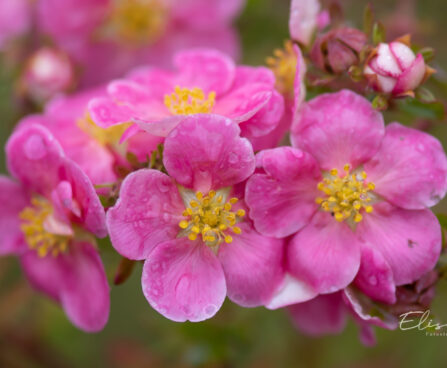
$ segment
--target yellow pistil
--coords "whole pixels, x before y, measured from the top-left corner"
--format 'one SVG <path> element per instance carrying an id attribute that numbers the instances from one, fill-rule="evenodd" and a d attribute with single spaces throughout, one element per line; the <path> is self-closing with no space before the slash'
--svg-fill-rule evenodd
<path id="1" fill-rule="evenodd" d="M 168 20 L 168 9 L 165 1 L 155 0 L 114 0 L 111 12 L 105 26 L 104 33 L 108 33 L 111 38 L 118 39 L 127 44 L 140 45 L 156 41 L 162 35 Z"/>
<path id="2" fill-rule="evenodd" d="M 344 173 L 340 176 L 337 169 L 332 169 L 322 181 L 318 183 L 318 189 L 324 193 L 326 197 L 320 197 L 316 198 L 316 202 L 324 211 L 332 213 L 335 219 L 339 222 L 346 220 L 351 220 L 355 223 L 360 222 L 363 217 L 362 212 L 371 213 L 373 209 L 371 202 L 373 199 L 371 191 L 376 187 L 373 182 L 366 183 L 367 174 L 363 171 L 354 173 L 350 172 L 350 164 L 344 165 Z"/>
<path id="3" fill-rule="evenodd" d="M 95 124 L 87 112 L 86 115 L 82 118 L 77 121 L 78 127 L 99 143 L 105 146 L 115 147 L 119 146 L 119 142 L 124 132 L 130 127 L 131 123 L 126 123 L 112 126 L 108 128 L 102 128 Z"/>
<path id="4" fill-rule="evenodd" d="M 293 45 L 292 41 L 288 40 L 284 43 L 284 49 L 275 49 L 273 55 L 267 58 L 266 62 L 268 66 L 273 72 L 276 78 L 276 87 L 280 92 L 284 94 L 293 95 L 295 75 L 296 73 L 297 57 L 293 49 Z"/>
<path id="5" fill-rule="evenodd" d="M 174 93 L 165 95 L 164 100 L 165 106 L 175 115 L 185 115 L 201 113 L 210 113 L 215 103 L 215 92 L 210 92 L 206 98 L 202 89 L 196 87 L 192 89 L 182 88 L 176 85 Z"/>
<path id="6" fill-rule="evenodd" d="M 22 220 L 21 229 L 24 235 L 26 241 L 29 247 L 37 252 L 40 257 L 45 257 L 48 253 L 55 257 L 61 253 L 67 251 L 70 240 L 70 236 L 64 235 L 53 234 L 45 230 L 45 222 L 53 212 L 53 208 L 49 202 L 41 198 L 33 198 L 31 202 L 31 206 L 27 207 L 19 214 L 19 218 Z"/>
<path id="7" fill-rule="evenodd" d="M 230 243 L 233 241 L 231 234 L 240 234 L 242 230 L 236 225 L 245 214 L 243 208 L 232 212 L 232 206 L 238 202 L 238 198 L 232 198 L 226 202 L 223 195 L 214 191 L 210 191 L 206 196 L 200 192 L 196 192 L 194 199 L 190 200 L 189 205 L 182 214 L 186 218 L 179 222 L 179 227 L 182 229 L 181 234 L 187 236 L 190 240 L 195 241 L 199 235 L 207 246 L 214 247 L 223 242 Z"/>

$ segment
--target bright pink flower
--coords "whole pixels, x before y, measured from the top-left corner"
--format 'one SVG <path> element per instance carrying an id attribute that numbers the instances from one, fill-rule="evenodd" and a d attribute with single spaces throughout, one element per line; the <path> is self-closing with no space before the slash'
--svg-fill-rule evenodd
<path id="1" fill-rule="evenodd" d="M 240 124 L 242 135 L 249 138 L 264 136 L 275 129 L 283 113 L 284 107 L 283 97 L 274 89 L 275 81 L 273 73 L 267 68 L 259 67 L 235 66 L 231 59 L 215 50 L 198 49 L 178 53 L 174 59 L 176 71 L 165 70 L 154 68 L 144 68 L 133 73 L 126 79 L 112 82 L 108 87 L 109 97 L 95 99 L 89 105 L 92 118 L 98 125 L 104 128 L 130 121 L 138 124 L 139 128 L 158 136 L 167 136 L 172 129 L 188 115 L 210 113 L 225 116 Z M 132 131 L 138 131 L 136 124 Z"/>
<path id="2" fill-rule="evenodd" d="M 395 286 L 412 282 L 434 267 L 441 250 L 441 231 L 437 219 L 427 207 L 433 206 L 445 195 L 447 188 L 447 158 L 439 142 L 428 134 L 394 123 L 385 128 L 381 114 L 372 108 L 370 102 L 355 93 L 345 90 L 337 93 L 321 95 L 304 105 L 297 116 L 292 129 L 292 147 L 284 147 L 263 151 L 258 156 L 258 164 L 264 172 L 254 174 L 248 181 L 246 189 L 246 201 L 256 228 L 262 234 L 279 238 L 292 235 L 287 252 L 287 267 L 291 277 L 286 279 L 283 289 L 272 303 L 273 308 L 287 303 L 308 300 L 318 294 L 331 293 L 344 288 L 352 282 L 366 294 L 375 299 L 387 303 L 395 303 Z"/>
<path id="3" fill-rule="evenodd" d="M 419 86 L 424 80 L 427 73 L 427 67 L 421 54 L 415 55 L 413 51 L 404 43 L 395 41 L 388 44 L 382 43 L 378 46 L 372 57 L 369 60 L 364 70 L 364 73 L 372 87 L 379 92 L 388 93 L 395 95 L 402 95 L 406 93 L 411 92 Z"/>
<path id="4" fill-rule="evenodd" d="M 117 178 L 116 165 L 126 165 L 124 158 L 126 152 L 133 152 L 141 161 L 145 161 L 158 144 L 162 142 L 162 138 L 152 136 L 148 133 L 142 132 L 135 135 L 126 142 L 119 144 L 121 137 L 128 125 L 122 126 L 118 125 L 108 129 L 104 129 L 95 125 L 88 115 L 87 104 L 93 98 L 106 96 L 106 91 L 103 87 L 88 90 L 68 96 L 59 96 L 48 103 L 43 114 L 27 116 L 19 124 L 23 126 L 38 124 L 45 126 L 59 142 L 68 157 L 81 167 L 94 184 L 114 183 Z"/>
<path id="5" fill-rule="evenodd" d="M 37 289 L 61 304 L 72 323 L 83 330 L 91 332 L 101 330 L 107 321 L 109 312 L 109 288 L 103 266 L 95 245 L 94 236 L 103 237 L 107 235 L 104 211 L 90 181 L 80 168 L 65 156 L 61 147 L 49 131 L 38 125 L 19 128 L 11 137 L 6 146 L 8 168 L 17 182 L 5 177 L 0 178 L 0 193 L 2 204 L 0 218 L 0 254 L 14 254 L 18 255 L 30 283 Z"/>
<path id="6" fill-rule="evenodd" d="M 120 77 L 131 68 L 144 64 L 169 65 L 172 55 L 180 50 L 192 47 L 215 47 L 235 57 L 239 54 L 238 38 L 231 26 L 231 21 L 238 13 L 244 4 L 244 0 L 219 0 L 215 1 L 193 0 L 63 0 L 40 0 L 37 5 L 38 11 L 38 23 L 43 32 L 51 37 L 59 47 L 70 54 L 74 60 L 83 67 L 83 85 L 92 85 L 102 83 L 113 78 Z"/>
<path id="7" fill-rule="evenodd" d="M 22 35 L 29 30 L 31 23 L 31 0 L 2 0 L 0 3 L 0 50 L 4 47 L 7 42 Z"/>
<path id="8" fill-rule="evenodd" d="M 64 53 L 56 49 L 45 47 L 34 52 L 27 61 L 22 76 L 21 74 L 20 85 L 22 92 L 37 102 L 41 102 L 45 101 L 59 93 L 65 92 L 74 86 L 75 78 L 75 74 L 73 66 L 68 56 Z"/>
<path id="9" fill-rule="evenodd" d="M 238 304 L 248 307 L 261 305 L 269 300 L 282 277 L 283 240 L 260 236 L 247 217 L 240 184 L 254 171 L 255 162 L 252 147 L 247 140 L 239 136 L 240 130 L 234 122 L 221 116 L 200 114 L 186 118 L 167 137 L 164 144 L 164 164 L 168 175 L 156 170 L 145 169 L 134 172 L 125 178 L 122 186 L 118 203 L 107 212 L 107 222 L 113 247 L 123 256 L 135 260 L 145 260 L 142 279 L 143 291 L 152 307 L 169 319 L 176 321 L 200 321 L 211 317 L 218 311 L 226 296 Z"/>

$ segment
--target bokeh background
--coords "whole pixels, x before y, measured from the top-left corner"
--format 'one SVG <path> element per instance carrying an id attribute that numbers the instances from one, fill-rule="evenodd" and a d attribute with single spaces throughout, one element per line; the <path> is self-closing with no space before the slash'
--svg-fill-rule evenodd
<path id="1" fill-rule="evenodd" d="M 370 348 L 362 346 L 358 339 L 358 330 L 351 320 L 344 334 L 316 339 L 301 335 L 291 323 L 285 310 L 269 311 L 262 308 L 244 309 L 227 302 L 214 319 L 200 323 L 175 323 L 167 320 L 150 308 L 141 291 L 141 264 L 137 265 L 131 277 L 125 284 L 113 287 L 111 292 L 112 306 L 109 324 L 99 334 L 86 334 L 74 328 L 55 304 L 32 291 L 21 274 L 18 262 L 13 258 L 2 258 L 0 262 L 0 368 L 47 367 L 100 367 L 123 368 L 158 367 L 349 367 L 361 368 L 376 367 L 447 367 L 447 337 L 429 337 L 422 331 L 393 331 L 377 330 L 377 346 Z M 437 76 L 428 86 L 444 104 L 447 97 L 447 67 L 446 28 L 447 0 L 374 0 L 373 4 L 376 15 L 387 26 L 389 38 L 411 32 L 417 44 L 435 47 L 437 56 L 432 64 L 438 71 Z M 242 42 L 242 62 L 253 65 L 263 64 L 266 57 L 288 37 L 288 0 L 249 0 L 243 13 L 236 23 Z M 20 116 L 20 108 L 11 96 L 13 90 L 12 77 L 0 64 L 0 140 L 3 145 Z M 398 120 L 407 124 L 414 124 L 414 117 L 447 146 L 447 126 L 445 120 L 440 120 L 425 110 L 415 111 L 387 112 L 386 121 Z M 368 2 L 363 0 L 340 0 L 351 25 L 361 27 L 363 9 Z M 440 281 L 432 312 L 440 322 L 447 323 L 447 282 Z M 120 259 L 106 242 L 100 249 L 111 281 Z M 447 201 L 445 199 L 434 211 L 447 214 Z M 0 153 L 0 171 L 5 173 L 4 154 Z"/>

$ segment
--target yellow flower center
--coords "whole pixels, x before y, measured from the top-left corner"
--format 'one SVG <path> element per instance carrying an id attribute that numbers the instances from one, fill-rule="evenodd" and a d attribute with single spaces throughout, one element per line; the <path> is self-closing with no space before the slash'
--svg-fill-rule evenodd
<path id="1" fill-rule="evenodd" d="M 67 250 L 71 237 L 66 235 L 59 235 L 48 232 L 45 228 L 45 223 L 53 213 L 53 208 L 49 202 L 40 198 L 33 198 L 31 202 L 31 206 L 27 207 L 19 214 L 19 218 L 22 220 L 21 229 L 25 237 L 25 239 L 30 249 L 36 250 L 40 257 L 45 257 L 48 253 L 55 257 L 59 254 Z"/>
<path id="2" fill-rule="evenodd" d="M 366 183 L 367 174 L 363 171 L 354 172 L 350 173 L 350 164 L 344 166 L 344 174 L 340 176 L 337 169 L 332 169 L 324 179 L 318 183 L 318 189 L 323 192 L 326 196 L 316 198 L 316 203 L 319 204 L 324 211 L 332 213 L 335 219 L 339 222 L 346 220 L 352 220 L 356 223 L 360 222 L 363 217 L 361 213 L 363 210 L 367 213 L 371 213 L 373 209 L 371 202 L 373 198 L 371 192 L 375 187 L 373 182 Z"/>
<path id="3" fill-rule="evenodd" d="M 164 100 L 165 106 L 175 115 L 185 115 L 201 113 L 210 113 L 215 103 L 215 92 L 210 92 L 206 98 L 202 89 L 196 87 L 192 89 L 182 88 L 176 85 L 174 93 L 165 95 Z"/>
<path id="4" fill-rule="evenodd" d="M 179 222 L 179 227 L 182 229 L 181 234 L 187 236 L 192 241 L 196 240 L 198 236 L 201 236 L 204 243 L 211 247 L 217 246 L 224 241 L 227 243 L 232 243 L 233 239 L 229 232 L 236 234 L 241 234 L 241 228 L 235 226 L 240 219 L 245 216 L 245 212 L 242 208 L 232 213 L 232 205 L 238 202 L 238 198 L 232 198 L 226 202 L 223 195 L 214 191 L 210 191 L 206 196 L 200 192 L 196 192 L 194 198 L 190 200 L 189 205 L 182 214 L 186 219 Z"/>
<path id="5" fill-rule="evenodd" d="M 95 124 L 87 112 L 84 117 L 78 120 L 77 124 L 79 128 L 102 145 L 115 147 L 119 146 L 119 142 L 124 132 L 130 127 L 131 123 L 126 123 L 112 126 L 108 128 L 102 128 Z"/>
<path id="6" fill-rule="evenodd" d="M 276 87 L 281 93 L 286 94 L 293 95 L 294 87 L 294 83 L 296 71 L 297 61 L 297 57 L 293 49 L 293 42 L 289 40 L 284 43 L 284 49 L 278 49 L 274 50 L 274 56 L 268 57 L 266 60 L 268 67 L 272 70 L 275 75 L 276 79 Z"/>
<path id="7" fill-rule="evenodd" d="M 115 0 L 108 20 L 105 27 L 104 32 L 112 38 L 117 38 L 126 43 L 140 45 L 157 40 L 163 32 L 166 26 L 168 19 L 168 9 L 165 3 L 159 0 Z"/>

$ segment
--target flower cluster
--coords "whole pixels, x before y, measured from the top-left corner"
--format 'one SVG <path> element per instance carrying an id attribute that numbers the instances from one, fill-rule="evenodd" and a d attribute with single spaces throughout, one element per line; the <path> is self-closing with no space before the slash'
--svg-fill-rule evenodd
<path id="1" fill-rule="evenodd" d="M 108 237 L 114 250 L 129 262 L 142 262 L 142 292 L 153 309 L 172 321 L 202 321 L 214 316 L 227 298 L 243 307 L 263 306 L 270 309 L 288 307 L 297 328 L 312 335 L 341 332 L 348 314 L 358 322 L 364 343 L 373 342 L 371 325 L 395 329 L 402 286 L 433 284 L 422 281 L 433 272 L 442 250 L 441 226 L 431 210 L 447 192 L 447 157 L 439 141 L 425 132 L 394 122 L 385 125 L 384 115 L 371 104 L 373 89 L 392 98 L 415 97 L 413 92 L 431 73 L 421 54 L 415 55 L 406 40 L 371 45 L 362 31 L 340 26 L 322 34 L 332 21 L 317 1 L 292 1 L 290 27 L 293 40 L 267 60 L 268 67 L 240 65 L 224 52 L 206 47 L 211 43 L 227 48 L 215 35 L 238 11 L 242 1 L 166 1 L 156 0 L 106 1 L 69 1 L 37 0 L 35 5 L 41 31 L 52 36 L 63 54 L 51 49 L 40 50 L 22 76 L 22 85 L 43 101 L 72 83 L 71 56 L 76 56 L 87 67 L 85 78 L 108 83 L 51 98 L 42 110 L 20 120 L 6 146 L 7 164 L 11 177 L 0 177 L 0 255 L 17 255 L 31 284 L 60 304 L 73 324 L 86 331 L 99 331 L 107 323 L 110 301 L 108 280 L 100 257 L 103 246 L 96 239 Z M 355 68 L 364 71 L 364 88 L 335 87 L 306 101 L 306 87 L 313 88 L 311 73 L 348 74 Z M 182 48 L 189 45 L 187 27 L 206 39 L 193 38 L 195 47 L 176 52 L 167 65 L 147 57 L 166 47 L 173 54 L 167 35 L 180 31 Z M 0 47 L 14 36 L 27 31 L 25 13 L 2 33 Z M 145 63 L 119 79 L 109 80 L 134 64 L 136 54 Z M 103 47 L 113 53 L 106 64 L 98 54 Z M 9 11 L 20 12 L 21 2 L 14 1 Z"/>

